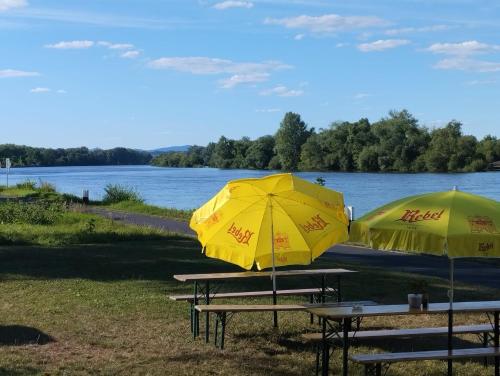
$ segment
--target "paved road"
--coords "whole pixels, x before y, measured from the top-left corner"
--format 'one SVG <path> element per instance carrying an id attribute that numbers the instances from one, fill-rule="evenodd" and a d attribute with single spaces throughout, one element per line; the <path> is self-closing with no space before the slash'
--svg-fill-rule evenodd
<path id="1" fill-rule="evenodd" d="M 408 272 L 445 278 L 449 277 L 449 263 L 447 258 L 423 255 L 413 255 L 401 253 L 376 251 L 371 249 L 344 245 L 337 245 L 328 251 L 327 256 L 334 260 L 341 262 L 353 263 L 368 266 L 372 266 L 390 269 L 392 271 Z M 479 284 L 496 288 L 500 288 L 500 265 L 463 259 L 455 260 L 455 280 L 475 284 Z M 153 216 L 131 213 L 125 213 L 97 207 L 89 207 L 87 210 L 125 223 L 155 227 L 168 231 L 182 233 L 195 236 L 194 232 L 189 227 L 187 223 Z"/>

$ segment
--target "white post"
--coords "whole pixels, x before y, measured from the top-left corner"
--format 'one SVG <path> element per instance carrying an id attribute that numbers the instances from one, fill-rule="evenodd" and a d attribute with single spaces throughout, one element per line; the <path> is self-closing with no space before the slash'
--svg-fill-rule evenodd
<path id="1" fill-rule="evenodd" d="M 349 221 L 353 221 L 354 219 L 354 207 L 352 206 L 347 206 L 347 212 Z"/>
<path id="2" fill-rule="evenodd" d="M 6 181 L 7 189 L 9 186 L 9 174 L 11 165 L 10 158 L 6 158 L 5 160 L 6 168 Z"/>

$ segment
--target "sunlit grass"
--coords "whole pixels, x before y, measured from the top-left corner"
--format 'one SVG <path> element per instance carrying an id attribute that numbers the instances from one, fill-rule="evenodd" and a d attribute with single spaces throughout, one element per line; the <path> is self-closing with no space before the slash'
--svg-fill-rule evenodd
<path id="1" fill-rule="evenodd" d="M 185 375 L 189 374 L 226 375 L 313 375 L 315 354 L 312 347 L 301 340 L 301 333 L 319 331 L 318 325 L 310 325 L 306 313 L 285 313 L 279 315 L 280 329 L 273 331 L 271 314 L 238 314 L 230 321 L 226 339 L 226 348 L 223 353 L 201 339 L 193 341 L 191 337 L 187 303 L 168 301 L 167 294 L 191 292 L 191 285 L 175 282 L 171 275 L 185 273 L 235 271 L 236 267 L 202 256 L 198 242 L 192 239 L 166 236 L 160 240 L 149 240 L 145 235 L 141 240 L 108 244 L 75 245 L 60 247 L 20 246 L 0 247 L 0 335 L 7 326 L 18 325 L 19 335 L 30 327 L 53 340 L 44 344 L 14 343 L 0 343 L 0 374 L 28 374 Z M 347 267 L 361 271 L 344 279 L 344 299 L 371 299 L 383 303 L 403 303 L 416 276 L 404 273 L 333 263 L 323 256 L 313 267 Z M 351 352 L 368 351 L 399 351 L 415 349 L 446 348 L 446 338 L 415 341 L 374 341 L 353 347 Z M 413 317 L 371 318 L 363 321 L 363 328 L 437 326 L 446 325 L 446 316 L 424 316 Z M 445 362 L 434 361 L 393 365 L 388 375 L 445 375 Z M 456 300 L 498 299 L 500 291 L 464 285 L 457 283 Z M 456 375 L 488 375 L 493 372 L 491 366 L 487 369 L 477 362 L 456 363 Z M 428 278 L 432 302 L 446 300 L 447 280 Z M 270 280 L 261 280 L 226 283 L 225 288 L 246 290 L 270 287 Z M 485 322 L 486 318 L 478 315 L 457 315 L 457 324 Z M 305 286 L 310 280 L 284 279 L 278 282 L 281 288 Z M 332 374 L 339 374 L 340 352 L 336 350 L 331 361 Z M 460 346 L 479 346 L 478 338 L 467 336 L 458 342 Z M 269 303 L 269 298 L 229 302 L 242 303 L 254 302 Z M 362 367 L 352 366 L 350 375 L 363 375 Z M 290 297 L 280 302 L 295 301 Z"/>

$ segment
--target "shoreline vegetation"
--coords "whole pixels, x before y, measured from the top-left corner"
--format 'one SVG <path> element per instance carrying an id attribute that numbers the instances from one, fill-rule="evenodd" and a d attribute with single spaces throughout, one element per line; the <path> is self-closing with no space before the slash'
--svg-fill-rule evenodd
<path id="1" fill-rule="evenodd" d="M 229 139 L 223 136 L 216 142 L 211 142 L 205 147 L 193 146 L 186 152 L 171 152 L 154 157 L 151 163 L 156 166 L 165 167 L 205 167 L 248 169 L 262 169 L 296 171 L 392 172 L 475 172 L 493 169 L 494 163 L 500 160 L 500 140 L 489 134 L 479 141 L 474 136 L 462 134 L 462 123 L 452 119 L 445 127 L 429 129 L 420 125 L 417 119 L 406 110 L 389 112 L 388 116 L 370 124 L 369 119 L 363 118 L 356 122 L 334 122 L 328 128 L 316 130 L 308 127 L 299 114 L 290 112 L 286 113 L 276 134 L 263 136 L 253 141 L 246 136 L 239 140 Z"/>
<path id="2" fill-rule="evenodd" d="M 151 165 L 159 167 L 209 167 L 225 169 L 243 169 L 292 171 L 389 172 L 417 173 L 422 172 L 476 172 L 500 169 L 500 139 L 490 134 L 479 140 L 474 136 L 463 134 L 461 123 L 453 119 L 443 127 L 430 129 L 420 125 L 418 120 L 406 110 L 389 112 L 388 116 L 372 123 L 365 117 L 356 122 L 332 122 L 328 128 L 318 130 L 308 127 L 299 114 L 290 112 L 286 113 L 275 135 L 266 135 L 253 140 L 247 137 L 236 140 L 221 136 L 217 142 L 211 142 L 206 146 L 191 146 L 185 151 L 172 151 L 159 154 L 146 151 L 119 147 L 107 150 L 89 149 L 85 147 L 62 149 L 38 148 L 21 145 L 6 144 L 0 145 L 0 161 L 10 157 L 13 167 L 88 166 L 121 165 Z"/>

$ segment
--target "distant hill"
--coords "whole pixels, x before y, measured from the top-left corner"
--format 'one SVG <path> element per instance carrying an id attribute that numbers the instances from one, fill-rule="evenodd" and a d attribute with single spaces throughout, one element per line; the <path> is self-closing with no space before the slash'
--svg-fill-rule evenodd
<path id="1" fill-rule="evenodd" d="M 147 151 L 152 154 L 154 156 L 165 153 L 172 152 L 187 152 L 191 146 L 192 145 L 183 145 L 179 146 L 174 146 L 159 148 Z"/>

